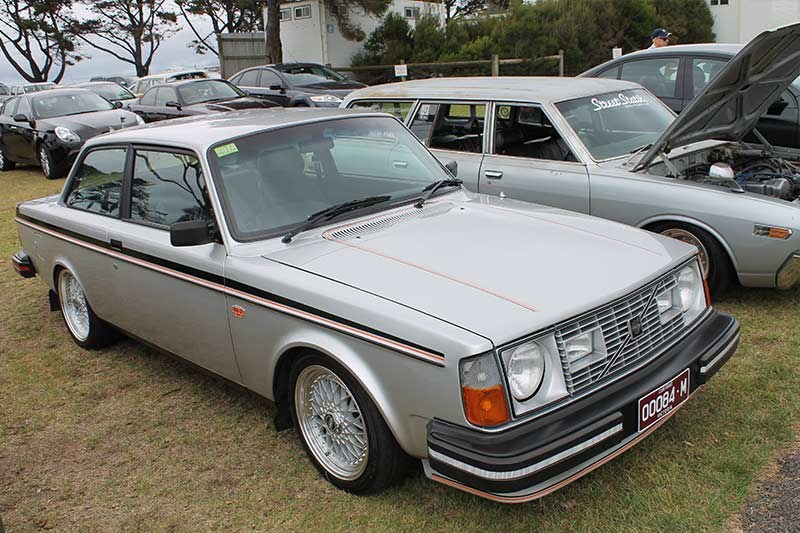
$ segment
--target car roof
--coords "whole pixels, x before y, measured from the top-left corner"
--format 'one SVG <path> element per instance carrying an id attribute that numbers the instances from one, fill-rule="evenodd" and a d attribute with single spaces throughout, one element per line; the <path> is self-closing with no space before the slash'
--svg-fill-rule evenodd
<path id="1" fill-rule="evenodd" d="M 152 86 L 150 89 L 157 87 L 167 86 L 170 87 L 178 87 L 189 84 L 200 82 L 209 82 L 220 81 L 228 83 L 231 83 L 224 79 L 218 78 L 193 78 L 195 79 L 179 80 L 173 82 L 165 83 L 160 83 Z"/>
<path id="2" fill-rule="evenodd" d="M 626 60 L 635 57 L 647 55 L 683 55 L 706 54 L 710 53 L 724 55 L 734 56 L 745 46 L 741 44 L 723 43 L 700 43 L 698 44 L 672 45 L 664 47 L 644 49 L 624 55 L 616 61 Z"/>
<path id="3" fill-rule="evenodd" d="M 348 95 L 348 100 L 370 98 L 405 98 L 478 99 L 534 101 L 540 103 L 556 102 L 621 90 L 640 88 L 636 83 L 618 80 L 590 78 L 544 77 L 507 77 L 436 78 L 379 85 L 358 90 Z"/>
<path id="4" fill-rule="evenodd" d="M 205 70 L 197 70 L 193 69 L 191 70 L 185 70 L 165 72 L 157 74 L 154 74 L 142 77 L 137 80 L 138 81 L 156 79 L 163 79 L 187 74 L 200 73 L 205 73 Z"/>
<path id="5" fill-rule="evenodd" d="M 126 129 L 90 139 L 86 145 L 93 146 L 104 144 L 134 143 L 163 145 L 194 150 L 199 153 L 203 153 L 210 147 L 222 141 L 292 125 L 349 116 L 379 116 L 390 118 L 388 114 L 369 112 L 365 113 L 335 108 L 279 108 L 268 109 L 253 109 L 173 119 L 144 126 Z"/>

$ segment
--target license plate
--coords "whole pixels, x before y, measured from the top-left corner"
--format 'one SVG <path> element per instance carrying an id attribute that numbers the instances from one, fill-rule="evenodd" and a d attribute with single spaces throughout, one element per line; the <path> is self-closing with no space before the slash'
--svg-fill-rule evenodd
<path id="1" fill-rule="evenodd" d="M 641 432 L 656 423 L 688 399 L 690 388 L 690 370 L 686 369 L 670 381 L 639 399 L 638 406 L 638 431 Z"/>

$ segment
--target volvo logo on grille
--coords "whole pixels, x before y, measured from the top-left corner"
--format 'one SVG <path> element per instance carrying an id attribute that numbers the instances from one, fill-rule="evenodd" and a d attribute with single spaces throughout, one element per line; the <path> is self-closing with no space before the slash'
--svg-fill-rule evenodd
<path id="1" fill-rule="evenodd" d="M 631 319 L 628 323 L 628 327 L 629 333 L 632 339 L 634 339 L 640 335 L 643 330 L 643 326 L 640 318 L 636 317 Z"/>

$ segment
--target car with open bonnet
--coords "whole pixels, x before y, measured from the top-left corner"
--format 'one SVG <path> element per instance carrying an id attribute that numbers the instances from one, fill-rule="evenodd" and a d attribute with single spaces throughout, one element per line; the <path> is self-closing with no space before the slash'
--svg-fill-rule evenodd
<path id="1" fill-rule="evenodd" d="M 761 34 L 730 59 L 678 117 L 662 101 L 636 83 L 612 79 L 532 77 L 444 78 L 411 81 L 361 89 L 349 94 L 342 106 L 354 109 L 382 110 L 398 116 L 442 160 L 457 160 L 460 176 L 469 190 L 543 204 L 611 219 L 685 241 L 699 250 L 703 272 L 714 294 L 722 294 L 734 280 L 745 286 L 790 288 L 800 284 L 800 150 L 773 146 L 764 140 L 757 145 L 743 140 L 770 106 L 800 74 L 800 23 Z"/>
<path id="2" fill-rule="evenodd" d="M 12 258 L 16 270 L 25 277 L 39 276 L 47 286 L 52 310 L 60 310 L 74 342 L 88 349 L 106 346 L 122 331 L 275 401 L 275 428 L 294 427 L 312 463 L 333 485 L 355 493 L 375 492 L 399 480 L 412 459 L 422 461 L 426 475 L 439 482 L 498 501 L 518 503 L 543 496 L 598 467 L 655 431 L 727 362 L 737 347 L 740 327 L 734 318 L 711 307 L 694 247 L 621 224 L 554 208 L 471 193 L 399 121 L 389 115 L 329 109 L 266 109 L 180 119 L 118 132 L 90 140 L 82 151 L 60 195 L 20 203 L 15 216 L 23 249 Z"/>

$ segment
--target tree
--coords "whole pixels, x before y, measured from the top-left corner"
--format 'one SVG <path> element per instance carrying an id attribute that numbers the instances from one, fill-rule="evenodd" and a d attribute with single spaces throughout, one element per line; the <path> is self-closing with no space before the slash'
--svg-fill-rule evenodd
<path id="1" fill-rule="evenodd" d="M 73 0 L 0 0 L 0 50 L 15 70 L 28 82 L 41 82 L 50 80 L 57 83 L 61 80 L 67 67 L 80 60 L 81 56 L 77 52 L 63 18 L 68 12 Z M 55 76 L 49 77 L 55 68 Z"/>
<path id="2" fill-rule="evenodd" d="M 680 43 L 695 43 L 712 42 L 716 39 L 713 30 L 713 17 L 706 0 L 652 0 L 661 26 L 672 32 Z"/>
<path id="3" fill-rule="evenodd" d="M 360 41 L 365 39 L 366 35 L 359 25 L 350 21 L 348 11 L 354 8 L 360 12 L 373 16 L 380 17 L 386 12 L 392 0 L 322 0 L 324 6 L 335 20 L 342 36 L 349 40 Z M 265 26 L 267 55 L 271 61 L 276 63 L 282 61 L 282 48 L 280 38 L 280 0 L 266 0 L 267 12 L 266 28 Z"/>
<path id="4" fill-rule="evenodd" d="M 220 55 L 215 46 L 215 35 L 221 33 L 250 32 L 256 31 L 260 27 L 261 15 L 257 0 L 174 0 L 181 14 L 196 37 L 189 46 L 194 48 L 200 54 L 207 52 Z M 211 31 L 207 33 L 201 33 L 193 22 L 193 17 L 206 17 L 211 23 Z"/>
<path id="5" fill-rule="evenodd" d="M 177 31 L 177 14 L 171 10 L 167 0 L 81 0 L 95 16 L 85 20 L 75 22 L 72 29 L 76 37 L 92 47 L 107 53 L 119 60 L 134 66 L 137 76 L 146 76 L 149 71 L 154 55 L 164 40 Z"/>
<path id="6" fill-rule="evenodd" d="M 442 0 L 442 4 L 444 9 L 445 21 L 445 25 L 452 19 L 460 18 L 477 13 L 485 8 L 487 4 L 487 0 Z"/>

